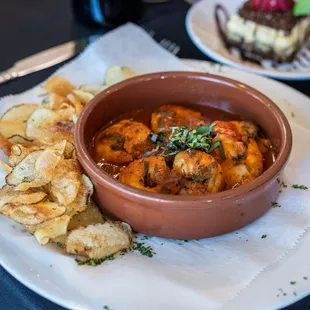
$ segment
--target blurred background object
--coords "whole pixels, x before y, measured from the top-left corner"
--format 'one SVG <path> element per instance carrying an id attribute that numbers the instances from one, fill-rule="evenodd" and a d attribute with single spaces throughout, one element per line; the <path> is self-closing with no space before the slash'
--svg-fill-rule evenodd
<path id="1" fill-rule="evenodd" d="M 75 18 L 81 23 L 90 26 L 94 27 L 99 26 L 107 26 L 107 27 L 119 25 L 129 21 L 133 21 L 134 22 L 140 19 L 142 15 L 142 0 L 72 0 L 72 6 Z"/>

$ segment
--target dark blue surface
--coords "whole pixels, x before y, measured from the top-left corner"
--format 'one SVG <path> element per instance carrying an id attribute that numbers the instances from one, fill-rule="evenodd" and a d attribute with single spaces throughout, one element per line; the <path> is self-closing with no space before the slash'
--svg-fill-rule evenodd
<path id="1" fill-rule="evenodd" d="M 71 13 L 69 0 L 52 0 L 48 1 L 36 0 L 14 0 L 6 1 L 2 0 L 0 4 L 0 71 L 6 69 L 15 61 L 44 49 L 75 39 L 84 37 L 97 32 L 99 30 L 85 28 L 74 21 Z M 142 22 L 147 28 L 155 31 L 158 38 L 164 37 L 173 41 L 182 47 L 178 57 L 207 60 L 209 59 L 199 52 L 190 41 L 185 30 L 184 19 L 188 6 L 182 1 L 173 0 L 168 3 L 149 6 Z M 0 277 L 1 281 L 0 294 L 0 310 L 24 310 L 60 310 L 65 308 L 58 306 L 33 292 L 17 281 L 0 266 Z M 58 66 L 42 71 L 4 85 L 0 86 L 0 97 L 9 94 L 16 94 L 32 87 L 44 80 L 56 70 Z M 310 81 L 304 82 L 289 82 L 285 83 L 310 96 Z M 284 310 L 310 310 L 310 296 L 300 301 Z M 260 298 L 259 291 L 256 298 Z"/>

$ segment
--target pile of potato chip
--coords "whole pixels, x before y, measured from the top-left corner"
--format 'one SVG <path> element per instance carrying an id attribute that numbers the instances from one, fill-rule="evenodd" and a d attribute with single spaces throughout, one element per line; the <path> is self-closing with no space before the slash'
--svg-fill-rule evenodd
<path id="1" fill-rule="evenodd" d="M 0 213 L 25 226 L 28 231 L 33 234 L 41 245 L 45 245 L 51 242 L 57 243 L 69 254 L 81 255 L 91 259 L 100 259 L 111 255 L 121 250 L 130 248 L 132 244 L 132 231 L 128 224 L 120 222 L 113 222 L 105 219 L 91 198 L 93 191 L 93 186 L 89 178 L 85 175 L 76 157 L 74 143 L 74 130 L 75 124 L 84 106 L 96 95 L 111 85 L 136 75 L 133 71 L 126 67 L 113 66 L 109 69 L 105 77 L 105 85 L 83 85 L 77 88 L 68 81 L 59 76 L 54 76 L 43 86 L 44 98 L 40 104 L 21 104 L 10 109 L 0 118 L 0 148 L 8 157 L 8 164 L 0 161 L 0 167 L 8 173 L 6 177 L 6 185 L 0 189 Z"/>

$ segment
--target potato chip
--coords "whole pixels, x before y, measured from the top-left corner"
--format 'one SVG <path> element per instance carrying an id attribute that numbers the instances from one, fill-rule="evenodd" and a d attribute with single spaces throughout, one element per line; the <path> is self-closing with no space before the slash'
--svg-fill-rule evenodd
<path id="1" fill-rule="evenodd" d="M 64 235 L 67 233 L 67 227 L 70 220 L 70 216 L 66 215 L 61 215 L 61 216 L 47 221 L 34 227 L 28 226 L 28 230 L 33 231 L 36 238 L 41 245 L 45 245 L 51 240 L 49 239 L 55 238 L 59 236 Z"/>
<path id="2" fill-rule="evenodd" d="M 18 165 L 26 156 L 35 151 L 40 149 L 40 147 L 36 146 L 30 147 L 32 148 L 25 147 L 19 144 L 18 144 L 11 146 L 11 153 L 8 159 L 8 162 L 11 167 L 14 167 Z"/>
<path id="3" fill-rule="evenodd" d="M 8 173 L 10 173 L 12 171 L 12 167 L 11 167 L 2 161 L 0 159 L 0 169 L 4 170 Z"/>
<path id="4" fill-rule="evenodd" d="M 1 117 L 0 122 L 0 132 L 3 136 L 7 138 L 15 135 L 19 135 L 26 138 L 26 124 L 29 117 L 37 108 L 39 106 L 35 104 L 20 104 L 22 105 L 15 106 L 10 109 Z"/>
<path id="5" fill-rule="evenodd" d="M 80 90 L 73 90 L 73 94 L 80 99 L 80 100 L 83 105 L 87 104 L 88 102 L 94 98 L 94 95 L 90 93 Z"/>
<path id="6" fill-rule="evenodd" d="M 15 187 L 16 190 L 24 191 L 30 188 L 39 187 L 47 184 L 51 181 L 53 177 L 54 171 L 56 167 L 63 157 L 63 153 L 65 148 L 66 141 L 62 141 L 52 146 L 45 149 L 46 150 L 35 151 L 26 156 L 13 170 L 10 174 L 7 175 L 6 180 L 7 184 Z"/>
<path id="7" fill-rule="evenodd" d="M 36 225 L 57 217 L 62 215 L 66 211 L 65 207 L 60 206 L 56 203 L 48 201 L 45 201 L 34 204 L 21 205 L 11 204 L 7 204 L 0 209 L 0 212 L 10 218 L 14 221 L 21 224 L 28 225 Z"/>
<path id="8" fill-rule="evenodd" d="M 90 201 L 90 198 L 93 193 L 93 185 L 89 179 L 86 175 L 82 175 L 82 182 L 80 186 L 79 191 L 75 200 L 71 203 L 67 205 L 66 206 L 66 214 L 70 216 L 72 216 L 76 214 L 85 210 Z"/>
<path id="9" fill-rule="evenodd" d="M 57 113 L 51 110 L 47 109 L 36 109 L 30 116 L 27 122 L 26 127 L 26 137 L 31 139 L 37 139 L 41 137 L 43 129 L 44 129 L 55 126 L 59 121 L 60 117 Z"/>
<path id="10" fill-rule="evenodd" d="M 9 156 L 11 151 L 11 146 L 12 148 L 13 143 L 11 142 L 5 137 L 0 133 L 0 149 L 2 150 L 5 155 Z"/>
<path id="11" fill-rule="evenodd" d="M 70 221 L 68 227 L 68 231 L 76 229 L 80 227 L 86 227 L 89 225 L 99 224 L 103 224 L 105 221 L 103 216 L 96 204 L 91 200 L 90 201 L 85 210 L 73 216 Z"/>
<path id="12" fill-rule="evenodd" d="M 65 252 L 72 254 L 76 254 L 86 256 L 92 259 L 100 259 L 111 255 L 121 250 L 130 248 L 132 244 L 132 233 L 129 225 L 119 222 L 106 222 L 103 224 L 89 225 L 89 226 L 76 229 L 69 232 L 65 244 Z"/>
<path id="13" fill-rule="evenodd" d="M 42 191 L 38 191 L 28 190 L 23 192 L 17 191 L 13 188 L 7 185 L 6 185 L 0 189 L 0 210 L 5 205 L 9 203 L 12 204 L 34 204 L 42 201 L 47 195 L 46 193 Z"/>
<path id="14" fill-rule="evenodd" d="M 108 86 L 104 85 L 98 85 L 84 84 L 86 85 L 81 85 L 79 88 L 81 91 L 89 93 L 95 96 L 101 92 L 108 88 Z"/>
<path id="15" fill-rule="evenodd" d="M 66 160 L 62 160 L 57 166 L 54 172 L 54 176 L 49 186 L 49 192 L 54 201 L 58 202 L 61 205 L 67 205 L 73 202 L 76 198 L 82 183 L 82 175 L 79 164 L 76 160 L 72 159 L 68 159 Z"/>
<path id="16" fill-rule="evenodd" d="M 49 145 L 59 142 L 57 141 L 65 140 L 69 143 L 66 144 L 66 154 L 71 153 L 72 153 L 72 147 L 74 143 L 74 124 L 65 122 L 66 123 L 61 123 L 49 128 L 42 130 L 37 138 L 37 140 L 41 143 L 45 145 Z"/>
<path id="17" fill-rule="evenodd" d="M 136 73 L 131 70 L 127 67 L 124 67 L 114 66 L 110 68 L 109 68 L 106 74 L 105 79 L 105 84 L 108 86 L 110 86 L 120 82 L 137 75 Z"/>
<path id="18" fill-rule="evenodd" d="M 54 93 L 60 96 L 61 96 L 65 97 L 75 89 L 75 86 L 65 79 L 59 76 L 55 75 L 49 80 L 47 82 L 43 87 L 46 91 L 50 93 Z"/>
<path id="19" fill-rule="evenodd" d="M 28 139 L 19 135 L 14 135 L 10 137 L 9 136 L 8 141 L 11 143 L 15 145 L 15 144 L 19 144 L 25 147 L 39 146 L 39 143 L 34 140 Z"/>
<path id="20" fill-rule="evenodd" d="M 67 141 L 65 142 L 67 142 L 65 147 L 64 154 L 64 158 L 67 159 L 74 159 L 74 157 L 75 149 L 73 144 Z"/>
<path id="21" fill-rule="evenodd" d="M 73 106 L 75 110 L 75 113 L 74 114 L 78 116 L 82 111 L 83 109 L 83 105 L 81 100 L 76 96 L 72 94 L 69 94 L 67 97 L 70 102 Z"/>
<path id="22" fill-rule="evenodd" d="M 72 144 L 74 140 L 73 135 L 74 128 L 73 130 L 72 118 L 75 111 L 74 107 L 69 106 L 65 109 L 63 109 L 56 112 L 51 110 L 45 109 L 39 109 L 34 112 L 29 119 L 27 123 L 26 133 L 29 138 L 34 139 L 38 142 L 45 144 L 50 144 L 55 143 L 60 140 L 67 140 Z"/>
<path id="23" fill-rule="evenodd" d="M 57 244 L 57 247 L 63 249 L 67 236 L 67 234 L 63 234 L 65 235 L 61 235 L 54 238 L 51 238 L 50 241 L 55 244 Z"/>
<path id="24" fill-rule="evenodd" d="M 48 101 L 48 107 L 53 110 L 58 110 L 62 108 L 64 108 L 64 103 L 68 102 L 67 101 L 67 98 L 59 95 L 55 93 L 51 93 L 49 96 Z M 44 107 L 46 107 L 45 105 Z"/>

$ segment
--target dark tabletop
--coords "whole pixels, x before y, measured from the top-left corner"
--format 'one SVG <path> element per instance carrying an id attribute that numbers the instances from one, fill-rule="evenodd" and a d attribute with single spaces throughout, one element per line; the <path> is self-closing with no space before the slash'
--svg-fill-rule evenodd
<path id="1" fill-rule="evenodd" d="M 0 71 L 5 70 L 16 61 L 25 57 L 43 50 L 71 40 L 85 37 L 98 32 L 108 31 L 104 29 L 91 29 L 78 24 L 73 18 L 70 6 L 70 0 L 27 0 L 14 0 L 6 1 L 2 0 L 0 4 Z M 177 57 L 208 60 L 192 43 L 186 33 L 184 19 L 189 6 L 181 0 L 173 0 L 167 3 L 146 6 L 144 15 L 140 23 L 149 29 L 156 31 L 155 39 L 167 38 L 182 47 Z M 28 289 L 17 281 L 0 266 L 1 287 L 0 292 L 0 309 L 60 310 L 64 308 L 58 306 L 41 297 Z M 17 94 L 34 86 L 52 74 L 59 66 L 55 67 L 27 76 L 0 86 L 0 97 L 10 94 Z M 310 81 L 302 82 L 286 82 L 286 84 L 310 96 Z M 310 310 L 310 296 L 285 309 L 286 310 Z"/>

